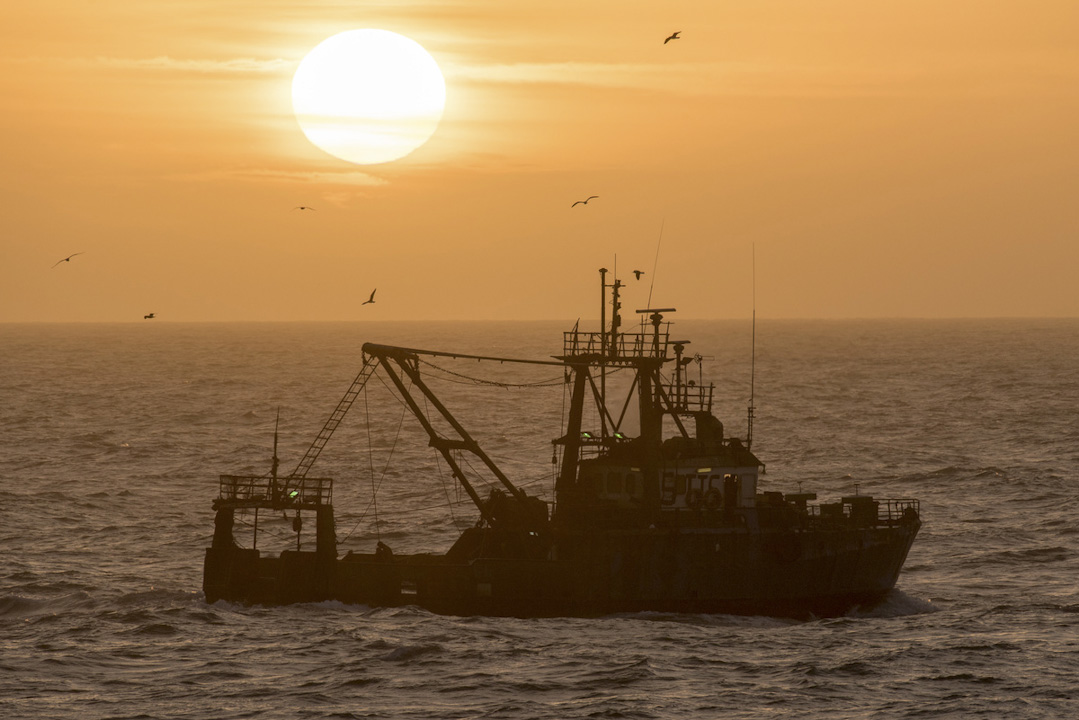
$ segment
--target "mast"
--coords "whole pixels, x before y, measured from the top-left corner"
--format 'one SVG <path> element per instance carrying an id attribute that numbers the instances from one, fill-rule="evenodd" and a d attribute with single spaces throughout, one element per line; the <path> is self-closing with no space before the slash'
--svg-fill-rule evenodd
<path id="1" fill-rule="evenodd" d="M 619 354 L 618 345 L 620 332 L 621 320 L 619 309 L 621 308 L 620 297 L 620 290 L 623 284 L 616 277 L 612 285 L 612 316 L 610 338 L 610 358 L 616 358 Z"/>
<path id="2" fill-rule="evenodd" d="M 582 443 L 581 439 L 582 419 L 586 383 L 590 380 L 587 363 L 574 366 L 574 385 L 572 391 L 568 423 L 565 435 L 562 439 L 564 446 L 562 466 L 559 475 L 556 480 L 556 493 L 572 489 L 575 484 Z"/>
<path id="3" fill-rule="evenodd" d="M 751 358 L 751 394 L 748 409 L 746 446 L 747 450 L 751 450 L 752 446 L 752 438 L 755 407 L 754 401 L 755 379 L 755 243 L 752 252 L 752 305 Z"/>
<path id="4" fill-rule="evenodd" d="M 278 477 L 279 460 L 277 452 L 278 450 L 278 434 L 280 410 L 278 406 L 275 422 L 275 428 L 273 446 L 273 452 L 271 472 L 272 477 L 271 496 L 276 500 L 278 493 L 278 487 L 277 483 Z"/>
<path id="5" fill-rule="evenodd" d="M 609 359 L 616 361 L 620 358 L 619 339 L 621 320 L 619 311 L 621 307 L 620 296 L 621 281 L 616 277 L 611 285 L 612 295 L 612 313 L 608 345 Z M 601 438 L 606 439 L 608 434 L 607 429 L 607 407 L 605 387 L 601 387 L 601 407 L 600 417 L 601 425 Z"/>
<path id="6" fill-rule="evenodd" d="M 658 453 L 662 437 L 663 412 L 659 405 L 658 397 L 661 380 L 658 373 L 666 351 L 665 346 L 661 346 L 661 327 L 664 313 L 674 309 L 639 309 L 637 313 L 647 313 L 652 325 L 652 340 L 651 363 L 642 356 L 638 361 L 640 424 L 641 437 L 646 438 L 649 453 Z"/>
<path id="7" fill-rule="evenodd" d="M 606 290 L 608 286 L 605 279 L 608 270 L 604 267 L 599 269 L 601 281 L 601 342 L 599 367 L 600 371 L 600 391 L 601 401 L 605 406 L 606 402 L 606 360 L 608 352 L 608 340 L 609 338 L 606 323 Z M 603 434 L 605 437 L 605 422 L 603 426 L 604 430 Z"/>

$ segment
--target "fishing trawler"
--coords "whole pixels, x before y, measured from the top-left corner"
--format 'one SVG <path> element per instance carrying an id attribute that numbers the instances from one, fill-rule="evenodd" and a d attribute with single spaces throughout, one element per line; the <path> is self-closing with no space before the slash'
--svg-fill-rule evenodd
<path id="1" fill-rule="evenodd" d="M 365 343 L 362 369 L 292 474 L 278 475 L 276 448 L 272 472 L 263 476 L 221 475 L 213 540 L 204 557 L 205 599 L 270 605 L 331 600 L 375 606 L 415 605 L 441 614 L 533 617 L 587 616 L 646 611 L 748 614 L 796 617 L 835 616 L 882 599 L 894 585 L 921 524 L 917 499 L 877 499 L 859 493 L 816 505 L 815 493 L 763 490 L 757 485 L 765 467 L 752 450 L 753 404 L 750 400 L 746 439 L 729 436 L 712 411 L 715 386 L 688 378 L 688 340 L 671 340 L 670 308 L 640 308 L 640 332 L 622 332 L 621 282 L 601 268 L 600 330 L 563 332 L 561 354 L 545 360 L 522 360 Z M 478 511 L 478 519 L 444 553 L 400 554 L 379 542 L 372 552 L 339 554 L 332 506 L 333 479 L 308 477 L 309 470 L 365 384 L 377 370 L 390 380 Z M 553 503 L 524 492 L 485 452 L 424 381 L 420 359 L 435 356 L 559 366 L 570 388 L 563 435 L 554 439 L 556 470 Z M 258 511 L 292 514 L 298 547 L 272 555 L 241 545 L 233 533 L 236 512 L 254 513 L 256 534 Z M 613 397 L 607 373 L 629 370 L 633 379 L 625 396 Z M 469 475 L 479 465 L 497 479 L 498 488 L 482 495 Z M 303 550 L 298 540 L 306 517 L 315 517 L 315 548 Z M 635 406 L 639 430 L 632 438 L 626 431 L 626 409 Z M 584 427 L 585 410 L 599 418 L 598 428 Z"/>

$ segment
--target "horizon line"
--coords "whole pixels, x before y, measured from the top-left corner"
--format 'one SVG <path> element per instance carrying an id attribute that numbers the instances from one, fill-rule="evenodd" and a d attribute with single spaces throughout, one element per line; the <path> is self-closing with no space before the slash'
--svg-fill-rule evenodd
<path id="1" fill-rule="evenodd" d="M 220 319 L 179 320 L 154 317 L 154 324 L 296 324 L 383 323 L 548 323 L 577 321 L 567 318 L 499 319 L 490 318 L 468 319 L 436 319 L 430 318 L 408 319 Z M 805 322 L 867 322 L 918 321 L 931 322 L 962 321 L 1079 320 L 1079 315 L 1008 315 L 986 316 L 895 316 L 867 316 L 823 317 L 801 316 L 757 317 L 757 320 L 784 322 L 796 321 Z M 117 320 L 0 320 L 0 325 L 114 325 L 143 323 L 145 319 Z M 751 317 L 678 317 L 677 321 L 710 322 L 752 322 Z"/>

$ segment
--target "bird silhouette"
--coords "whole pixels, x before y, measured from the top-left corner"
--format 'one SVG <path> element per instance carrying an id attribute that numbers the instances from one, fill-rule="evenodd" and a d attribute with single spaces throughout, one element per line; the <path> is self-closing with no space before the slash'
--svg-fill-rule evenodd
<path id="1" fill-rule="evenodd" d="M 78 252 L 56 262 L 52 267 L 54 268 L 58 265 L 63 262 L 70 262 L 71 258 L 75 256 L 81 254 L 85 254 L 82 252 Z"/>
<path id="2" fill-rule="evenodd" d="M 595 199 L 599 197 L 597 196 L 590 196 L 585 200 L 581 201 L 577 201 L 572 204 L 571 207 L 574 207 L 579 204 L 584 204 L 586 205 L 591 199 Z"/>
<path id="3" fill-rule="evenodd" d="M 642 274 L 643 276 L 644 272 L 645 271 L 636 270 L 632 271 L 635 275 L 637 280 L 639 280 Z"/>
<path id="4" fill-rule="evenodd" d="M 664 40 L 664 44 L 666 44 L 670 41 L 680 39 L 680 31 L 676 31 L 669 36 Z"/>
<path id="5" fill-rule="evenodd" d="M 154 319 L 156 314 L 152 312 L 144 316 L 144 319 Z"/>
<path id="6" fill-rule="evenodd" d="M 308 206 L 298 206 L 293 208 L 293 210 L 309 210 L 313 211 L 316 210 L 312 207 Z"/>
<path id="7" fill-rule="evenodd" d="M 362 305 L 374 303 L 375 302 L 374 298 L 377 291 L 377 287 L 375 290 L 373 290 L 371 294 L 369 299 L 363 303 L 362 304 Z"/>

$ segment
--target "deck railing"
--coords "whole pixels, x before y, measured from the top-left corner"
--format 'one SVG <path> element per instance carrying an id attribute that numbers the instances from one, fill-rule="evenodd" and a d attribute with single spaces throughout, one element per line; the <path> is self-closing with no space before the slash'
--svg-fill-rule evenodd
<path id="1" fill-rule="evenodd" d="M 219 500 L 243 503 L 289 506 L 302 505 L 328 505 L 332 503 L 332 486 L 333 482 L 332 478 L 282 477 L 274 478 L 266 476 L 220 475 Z"/>
<path id="2" fill-rule="evenodd" d="M 920 515 L 920 504 L 918 500 L 914 499 L 887 499 L 879 501 L 878 512 L 878 521 L 882 523 L 893 524 L 897 523 L 909 516 L 908 509 L 911 509 L 916 514 Z"/>
<path id="3" fill-rule="evenodd" d="M 653 333 L 618 333 L 612 344 L 610 333 L 569 331 L 564 333 L 563 357 L 602 357 L 609 362 L 631 361 L 644 358 L 657 359 L 666 359 L 670 335 L 661 332 L 658 337 Z M 608 346 L 604 352 L 604 335 Z"/>
<path id="4" fill-rule="evenodd" d="M 679 385 L 670 383 L 663 385 L 670 399 L 673 410 L 686 413 L 700 411 L 711 412 L 713 402 L 714 384 L 702 385 L 689 385 L 687 381 Z"/>
<path id="5" fill-rule="evenodd" d="M 868 502 L 872 505 L 866 506 L 856 501 L 851 503 L 851 498 L 844 498 L 842 502 L 809 505 L 805 508 L 809 515 L 816 518 L 824 518 L 835 517 L 852 518 L 860 515 L 866 519 L 875 519 L 875 523 L 879 525 L 893 525 L 908 521 L 911 517 L 911 511 L 915 517 L 920 516 L 920 502 L 915 499 L 876 499 L 867 497 Z M 864 514 L 868 509 L 873 518 L 869 518 Z"/>

